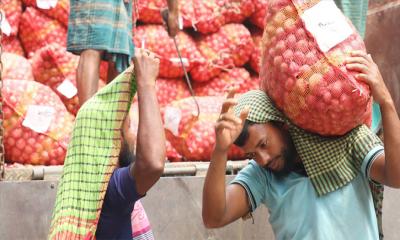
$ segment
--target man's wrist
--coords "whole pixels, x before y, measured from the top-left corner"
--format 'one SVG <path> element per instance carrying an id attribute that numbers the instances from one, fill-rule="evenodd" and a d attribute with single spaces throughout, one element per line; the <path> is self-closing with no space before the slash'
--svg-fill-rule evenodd
<path id="1" fill-rule="evenodd" d="M 155 81 L 137 81 L 137 86 L 138 90 L 140 87 L 140 89 L 149 90 L 154 89 L 155 91 L 155 85 L 156 85 Z"/>
<path id="2" fill-rule="evenodd" d="M 227 158 L 228 154 L 228 150 L 221 149 L 215 148 L 214 149 L 212 153 L 212 157 L 219 158 Z"/>
<path id="3" fill-rule="evenodd" d="M 174 10 L 173 11 L 169 10 L 168 15 L 169 17 L 174 18 L 178 17 L 178 11 Z"/>
<path id="4" fill-rule="evenodd" d="M 379 105 L 382 110 L 385 109 L 391 108 L 395 108 L 395 106 L 393 100 L 394 99 L 389 98 L 387 99 L 386 99 L 380 102 Z"/>

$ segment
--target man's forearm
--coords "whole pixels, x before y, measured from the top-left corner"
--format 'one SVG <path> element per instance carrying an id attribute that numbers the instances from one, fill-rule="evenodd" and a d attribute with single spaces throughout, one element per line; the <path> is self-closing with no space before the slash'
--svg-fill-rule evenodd
<path id="1" fill-rule="evenodd" d="M 203 191 L 203 208 L 202 213 L 203 217 L 203 221 L 207 227 L 211 227 L 223 217 L 225 212 L 226 206 L 226 188 L 225 177 L 226 171 L 227 153 L 214 151 L 212 154 L 210 163 L 205 180 Z"/>
<path id="2" fill-rule="evenodd" d="M 161 118 L 155 87 L 151 86 L 138 86 L 138 91 L 139 113 L 138 138 L 137 139 L 137 154 L 141 156 L 143 160 L 152 165 L 164 165 L 165 157 L 165 137 L 163 124 Z M 138 159 L 139 161 L 142 159 Z"/>
<path id="3" fill-rule="evenodd" d="M 178 0 L 168 0 L 167 3 L 168 1 L 168 6 L 169 14 L 178 15 L 179 8 L 178 5 Z"/>
<path id="4" fill-rule="evenodd" d="M 400 159 L 399 155 L 400 143 L 400 121 L 397 113 L 392 99 L 388 100 L 381 104 L 380 103 L 382 117 L 382 121 L 384 132 L 385 161 L 385 175 L 386 177 L 385 182 L 393 186 L 400 187 Z"/>
<path id="5" fill-rule="evenodd" d="M 165 137 L 163 125 L 161 119 L 156 93 L 154 86 L 138 86 L 139 118 L 139 122 L 137 138 L 137 142 L 136 161 L 132 170 L 137 186 L 137 190 L 139 194 L 144 194 L 156 183 L 163 173 L 165 158 Z"/>

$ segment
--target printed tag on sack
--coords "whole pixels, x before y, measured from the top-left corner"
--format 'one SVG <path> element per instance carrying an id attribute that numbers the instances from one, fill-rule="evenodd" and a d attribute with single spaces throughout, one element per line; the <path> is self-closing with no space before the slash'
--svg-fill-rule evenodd
<path id="1" fill-rule="evenodd" d="M 24 121 L 22 123 L 23 126 L 31 129 L 36 132 L 40 133 L 44 133 L 49 129 L 50 125 L 53 120 L 55 116 L 55 110 L 53 107 L 49 106 L 34 105 L 30 105 L 27 110 Z"/>
<path id="2" fill-rule="evenodd" d="M 72 82 L 67 79 L 66 79 L 57 87 L 57 91 L 59 92 L 67 98 L 70 99 L 76 95 L 77 93 L 77 89 L 73 84 Z"/>
<path id="3" fill-rule="evenodd" d="M 1 24 L 1 28 L 2 34 L 3 32 L 6 36 L 10 36 L 11 32 L 11 27 L 9 23 L 6 18 L 5 13 L 2 9 L 1 11 L 2 16 L 2 20 L 0 24 Z"/>
<path id="4" fill-rule="evenodd" d="M 55 8 L 57 4 L 58 0 L 37 0 L 36 3 L 38 8 L 42 9 L 46 9 Z"/>
<path id="5" fill-rule="evenodd" d="M 181 59 L 178 57 L 174 58 L 171 58 L 169 59 L 173 65 L 178 66 L 182 65 L 181 64 Z M 189 67 L 189 62 L 187 58 L 182 58 L 182 62 L 185 67 Z"/>
<path id="6" fill-rule="evenodd" d="M 179 134 L 179 126 L 182 116 L 181 110 L 179 108 L 167 106 L 165 109 L 164 114 L 164 124 L 165 128 L 171 131 L 173 135 L 178 136 Z"/>
<path id="7" fill-rule="evenodd" d="M 342 12 L 338 9 L 333 0 L 323 0 L 311 8 L 305 11 L 301 17 L 305 24 L 307 30 L 313 35 L 322 51 L 325 52 L 329 51 L 330 49 L 346 39 L 354 32 L 347 22 Z"/>

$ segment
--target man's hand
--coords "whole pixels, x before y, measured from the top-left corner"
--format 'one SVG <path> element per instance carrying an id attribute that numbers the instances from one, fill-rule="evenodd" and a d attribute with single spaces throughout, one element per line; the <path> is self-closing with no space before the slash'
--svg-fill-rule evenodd
<path id="1" fill-rule="evenodd" d="M 377 66 L 373 60 L 371 56 L 361 51 L 355 51 L 351 53 L 351 56 L 346 61 L 346 67 L 348 70 L 360 72 L 356 75 L 356 79 L 365 83 L 369 85 L 372 95 L 375 101 L 380 105 L 392 100 L 392 99 L 379 70 Z"/>
<path id="2" fill-rule="evenodd" d="M 135 56 L 133 60 L 134 64 L 134 70 L 137 81 L 138 87 L 145 86 L 150 86 L 154 87 L 155 86 L 155 82 L 159 72 L 159 66 L 160 60 L 151 52 L 147 50 L 143 49 L 137 48 L 135 54 Z"/>
<path id="3" fill-rule="evenodd" d="M 227 97 L 222 106 L 221 113 L 219 118 L 216 123 L 215 127 L 216 137 L 216 142 L 215 151 L 222 152 L 227 152 L 236 139 L 240 134 L 243 128 L 244 123 L 249 113 L 249 109 L 245 109 L 241 112 L 240 117 L 236 117 L 233 112 L 232 107 L 236 105 L 237 103 L 234 97 L 236 89 L 231 89 L 228 93 Z"/>
<path id="4" fill-rule="evenodd" d="M 168 18 L 167 22 L 168 21 L 167 25 L 168 33 L 170 37 L 175 37 L 179 30 L 178 15 L 179 14 L 175 14 L 170 12 L 169 11 Z"/>

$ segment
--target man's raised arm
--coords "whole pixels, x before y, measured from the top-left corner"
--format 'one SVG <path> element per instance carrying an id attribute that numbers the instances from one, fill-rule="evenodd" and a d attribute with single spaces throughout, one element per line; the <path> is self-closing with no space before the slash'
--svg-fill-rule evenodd
<path id="1" fill-rule="evenodd" d="M 166 154 L 164 129 L 161 117 L 156 93 L 155 84 L 159 69 L 159 60 L 153 53 L 137 48 L 134 60 L 134 70 L 137 82 L 138 103 L 139 111 L 139 118 L 137 138 L 136 161 L 131 170 L 136 182 L 137 192 L 142 195 L 146 193 L 158 180 L 161 176 L 163 172 Z"/>
<path id="2" fill-rule="evenodd" d="M 357 80 L 362 81 L 369 85 L 374 99 L 374 100 L 380 105 L 384 132 L 384 150 L 385 154 L 378 157 L 371 166 L 370 175 L 372 179 L 383 184 L 391 187 L 400 188 L 400 158 L 399 154 L 400 144 L 400 121 L 394 105 L 393 100 L 385 84 L 377 66 L 372 59 L 371 56 L 361 52 L 354 52 L 347 62 L 347 67 L 349 70 L 358 71 L 359 73 L 356 77 Z"/>

